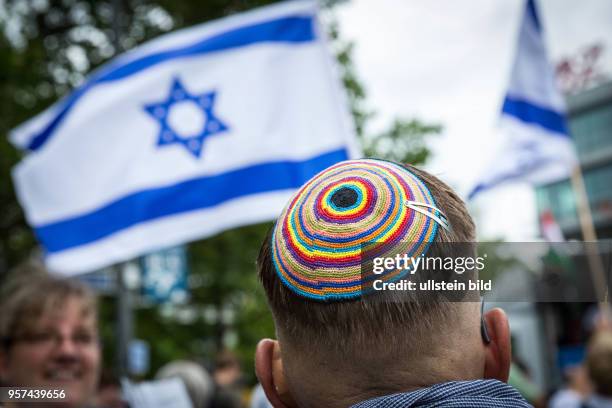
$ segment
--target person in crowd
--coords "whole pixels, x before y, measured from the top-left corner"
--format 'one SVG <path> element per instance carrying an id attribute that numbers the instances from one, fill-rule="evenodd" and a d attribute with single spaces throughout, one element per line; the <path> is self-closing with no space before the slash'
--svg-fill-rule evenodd
<path id="1" fill-rule="evenodd" d="M 97 388 L 101 362 L 101 351 L 98 336 L 98 325 L 96 299 L 89 289 L 80 282 L 51 276 L 44 272 L 27 270 L 36 266 L 27 266 L 12 280 L 3 286 L 0 298 L 0 376 L 2 385 L 10 387 L 46 388 L 65 392 L 65 397 L 54 406 L 85 407 L 91 404 Z M 5 406 L 13 406 L 9 403 Z"/>
<path id="2" fill-rule="evenodd" d="M 586 400 L 583 405 L 584 408 L 612 408 L 612 332 L 608 325 L 606 329 L 602 329 L 595 333 L 589 342 L 587 351 L 586 364 L 588 375 L 593 387 L 593 392 Z"/>
<path id="3" fill-rule="evenodd" d="M 94 401 L 93 407 L 98 408 L 129 408 L 129 405 L 123 396 L 122 387 L 119 378 L 110 369 L 103 369 L 101 374 L 97 392 Z"/>
<path id="4" fill-rule="evenodd" d="M 371 290 L 368 264 L 360 262 L 361 249 L 373 242 L 385 248 L 403 248 L 415 258 L 435 253 L 443 257 L 454 250 L 448 243 L 469 243 L 475 241 L 475 226 L 461 199 L 445 184 L 435 177 L 417 168 L 380 160 L 364 159 L 339 163 L 318 174 L 295 193 L 263 242 L 257 262 L 257 268 L 274 318 L 278 340 L 264 339 L 258 344 L 255 357 L 256 373 L 269 401 L 277 408 L 310 407 L 529 407 L 519 393 L 507 384 L 511 360 L 510 334 L 506 314 L 500 309 L 492 309 L 482 316 L 479 298 L 463 298 L 471 301 L 444 301 L 442 296 L 390 295 Z M 389 266 L 381 276 L 391 283 L 397 278 L 416 279 L 423 271 L 413 275 Z"/>
<path id="5" fill-rule="evenodd" d="M 589 380 L 586 368 L 583 364 L 574 364 L 563 369 L 564 385 L 552 395 L 548 404 L 548 408 L 581 408 L 585 399 L 592 391 L 592 386 Z"/>
<path id="6" fill-rule="evenodd" d="M 184 383 L 194 408 L 212 408 L 215 395 L 215 385 L 213 379 L 203 366 L 195 362 L 182 360 L 178 361 L 174 361 L 163 366 L 156 374 L 156 379 L 162 379 L 176 377 L 180 378 Z"/>
<path id="7" fill-rule="evenodd" d="M 220 408 L 239 408 L 245 406 L 243 395 L 244 387 L 242 370 L 240 362 L 235 354 L 227 349 L 220 351 L 215 360 L 213 375 L 214 380 L 217 387 L 217 391 L 215 399 L 215 407 Z"/>

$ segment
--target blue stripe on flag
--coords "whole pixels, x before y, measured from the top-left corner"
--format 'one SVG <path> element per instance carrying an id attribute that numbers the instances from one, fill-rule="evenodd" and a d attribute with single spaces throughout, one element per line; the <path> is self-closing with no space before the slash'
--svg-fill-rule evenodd
<path id="1" fill-rule="evenodd" d="M 534 0 L 528 0 L 527 5 L 527 10 L 529 15 L 530 15 L 535 27 L 538 32 L 541 32 L 541 24 L 538 15 L 536 6 Z"/>
<path id="2" fill-rule="evenodd" d="M 216 175 L 187 180 L 174 185 L 137 192 L 117 200 L 87 214 L 34 228 L 36 234 L 48 252 L 58 252 L 94 242 L 141 223 L 172 215 L 214 207 L 232 199 L 260 193 L 297 188 L 323 169 L 348 158 L 348 152 L 344 149 L 332 151 L 303 161 L 281 161 L 258 164 Z"/>
<path id="3" fill-rule="evenodd" d="M 37 150 L 50 138 L 54 131 L 74 105 L 82 96 L 95 86 L 102 83 L 123 79 L 164 62 L 173 59 L 193 56 L 266 42 L 296 43 L 313 41 L 316 37 L 313 26 L 313 17 L 309 16 L 301 17 L 294 16 L 281 18 L 235 29 L 212 37 L 208 37 L 193 44 L 183 47 L 156 53 L 142 57 L 124 64 L 111 64 L 93 75 L 92 79 L 73 92 L 63 101 L 58 113 L 45 129 L 33 137 L 27 148 L 31 150 Z"/>
<path id="4" fill-rule="evenodd" d="M 524 122 L 538 125 L 545 129 L 560 135 L 568 137 L 569 135 L 564 115 L 549 109 L 539 106 L 527 101 L 513 98 L 506 96 L 502 108 L 502 112 L 508 115 L 515 117 Z"/>

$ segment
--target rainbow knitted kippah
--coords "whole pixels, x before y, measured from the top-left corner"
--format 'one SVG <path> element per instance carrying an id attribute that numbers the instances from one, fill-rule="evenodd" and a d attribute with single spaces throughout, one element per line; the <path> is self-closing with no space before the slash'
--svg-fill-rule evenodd
<path id="1" fill-rule="evenodd" d="M 399 253 L 414 257 L 425 254 L 436 235 L 439 224 L 447 229 L 447 222 L 443 213 L 436 208 L 434 198 L 423 182 L 406 168 L 390 162 L 370 159 L 363 159 L 341 162 L 319 173 L 297 191 L 277 221 L 272 236 L 272 256 L 276 271 L 285 286 L 301 296 L 317 300 L 339 300 L 355 298 L 362 295 L 363 279 L 361 264 L 363 246 L 372 243 L 381 244 Z M 390 270 L 375 278 L 390 281 L 399 279 L 407 274 L 408 270 Z"/>

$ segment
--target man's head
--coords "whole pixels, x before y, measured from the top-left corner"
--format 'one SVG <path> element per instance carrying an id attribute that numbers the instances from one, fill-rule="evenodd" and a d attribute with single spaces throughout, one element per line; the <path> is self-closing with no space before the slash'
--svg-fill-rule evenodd
<path id="1" fill-rule="evenodd" d="M 93 294 L 79 282 L 51 277 L 45 274 L 29 274 L 8 283 L 0 300 L 0 311 L 0 381 L 7 386 L 38 387 L 49 387 L 66 390 L 66 406 L 85 406 L 94 395 L 97 385 L 101 358 L 98 337 L 96 303 Z"/>
<path id="2" fill-rule="evenodd" d="M 596 393 L 607 398 L 612 398 L 612 331 L 606 330 L 595 334 L 589 343 L 586 360 L 588 373 Z"/>
<path id="3" fill-rule="evenodd" d="M 463 203 L 453 191 L 438 179 L 413 167 L 377 160 L 358 160 L 340 163 L 315 176 L 296 193 L 279 218 L 273 230 L 263 243 L 258 260 L 258 271 L 275 320 L 278 342 L 264 339 L 258 347 L 256 358 L 257 373 L 269 399 L 277 406 L 344 406 L 376 396 L 418 388 L 444 381 L 483 378 L 507 379 L 510 356 L 509 335 L 505 315 L 498 309 L 487 313 L 486 320 L 491 342 L 485 345 L 480 332 L 480 305 L 476 302 L 434 302 L 416 298 L 406 301 L 382 298 L 375 302 L 362 295 L 361 249 L 372 242 L 406 249 L 414 258 L 435 251 L 437 256 L 445 256 L 445 242 L 466 243 L 475 241 L 474 225 Z"/>
<path id="4" fill-rule="evenodd" d="M 164 365 L 156 374 L 156 379 L 178 378 L 182 380 L 185 385 L 191 401 L 194 408 L 205 408 L 210 407 L 214 398 L 215 390 L 215 383 L 212 377 L 204 367 L 197 363 L 185 360 L 176 360 Z"/>

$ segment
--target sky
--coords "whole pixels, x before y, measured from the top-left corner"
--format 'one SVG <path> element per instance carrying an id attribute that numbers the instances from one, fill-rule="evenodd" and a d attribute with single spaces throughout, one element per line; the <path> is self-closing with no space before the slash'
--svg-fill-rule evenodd
<path id="1" fill-rule="evenodd" d="M 494 160 L 500 138 L 498 126 L 499 113 L 511 68 L 524 1 L 518 0 L 468 0 L 459 2 L 451 0 L 353 0 L 338 7 L 337 14 L 343 38 L 355 42 L 354 61 L 358 74 L 366 88 L 369 106 L 379 113 L 371 126 L 371 132 L 383 128 L 394 117 L 415 118 L 443 124 L 443 134 L 431 138 L 431 147 L 435 157 L 425 167 L 456 189 L 464 198 L 487 166 Z M 585 47 L 597 42 L 605 47 L 598 67 L 612 79 L 612 0 L 541 0 L 537 3 L 550 59 L 555 62 L 564 57 L 574 55 Z M 532 240 L 538 235 L 534 190 L 523 183 L 515 183 L 484 193 L 468 204 L 476 220 L 480 240 L 502 238 L 513 241 Z"/>

